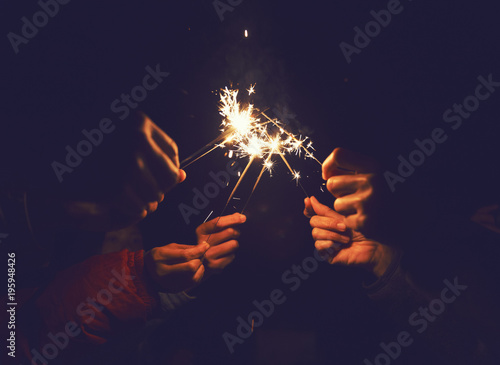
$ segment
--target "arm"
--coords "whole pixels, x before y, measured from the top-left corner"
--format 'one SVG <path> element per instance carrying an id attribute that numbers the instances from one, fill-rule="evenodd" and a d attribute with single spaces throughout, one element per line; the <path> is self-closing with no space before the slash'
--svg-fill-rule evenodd
<path id="1" fill-rule="evenodd" d="M 401 265 L 401 251 L 373 240 L 368 240 L 361 233 L 353 231 L 350 243 L 343 243 L 340 235 L 344 234 L 338 225 L 344 217 L 318 202 L 314 197 L 308 203 L 306 199 L 306 211 L 317 213 L 310 220 L 317 250 L 328 252 L 329 263 L 358 267 L 372 274 L 375 279 L 370 285 L 365 286 L 368 295 L 380 309 L 394 319 L 401 329 L 410 333 L 412 339 L 419 343 L 426 342 L 449 361 L 453 360 L 454 364 L 471 364 L 478 355 L 487 356 L 485 348 L 480 355 L 481 343 L 478 337 L 474 335 L 466 322 L 469 310 L 476 307 L 470 305 L 471 299 L 466 291 L 468 284 L 459 277 L 443 278 L 442 288 L 436 291 L 430 290 L 415 283 L 411 276 Z M 444 308 L 438 316 L 432 312 Z"/>

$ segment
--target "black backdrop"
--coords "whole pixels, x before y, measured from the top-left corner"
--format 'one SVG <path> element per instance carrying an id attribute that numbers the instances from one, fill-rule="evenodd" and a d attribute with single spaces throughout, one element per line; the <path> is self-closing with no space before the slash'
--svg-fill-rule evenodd
<path id="1" fill-rule="evenodd" d="M 386 9 L 387 2 L 350 1 L 336 2 L 243 1 L 219 17 L 211 1 L 84 2 L 73 0 L 59 9 L 59 13 L 15 54 L 7 36 L 2 40 L 2 176 L 17 176 L 33 185 L 65 190 L 104 182 L 89 172 L 109 168 L 109 161 L 101 158 L 117 139 L 122 122 L 110 109 L 110 102 L 142 81 L 146 67 L 158 64 L 171 75 L 138 106 L 177 141 L 183 158 L 217 136 L 220 119 L 217 110 L 217 96 L 211 92 L 232 83 L 243 88 L 256 82 L 255 104 L 263 108 L 286 110 L 290 129 L 310 136 L 321 161 L 337 146 L 348 147 L 376 157 L 395 173 L 399 154 L 406 156 L 415 148 L 413 140 L 427 138 L 435 127 L 446 129 L 449 138 L 403 183 L 397 185 L 398 199 L 422 200 L 425 211 L 413 212 L 419 228 L 408 235 L 425 241 L 417 254 L 426 255 L 427 239 L 437 232 L 436 218 L 455 214 L 465 216 L 478 206 L 498 199 L 498 93 L 494 93 L 454 132 L 443 120 L 443 112 L 474 92 L 479 75 L 500 80 L 497 12 L 495 3 L 402 1 L 403 11 L 348 63 L 339 46 L 341 42 L 353 43 L 355 25 L 362 28 L 371 19 L 370 10 Z M 312 254 L 313 245 L 307 220 L 301 215 L 304 193 L 295 185 L 283 164 L 278 162 L 272 178 L 265 176 L 247 209 L 248 221 L 242 231 L 237 261 L 219 277 L 205 284 L 198 301 L 176 314 L 175 319 L 155 332 L 152 353 L 169 343 L 183 342 L 207 363 L 282 363 L 269 360 L 278 353 L 283 360 L 295 348 L 293 334 L 302 333 L 314 344 L 305 346 L 317 354 L 302 363 L 361 363 L 365 357 L 373 359 L 381 340 L 397 333 L 363 295 L 360 271 L 322 265 L 293 294 L 280 278 L 283 272 Z M 224 170 L 227 160 L 219 150 L 187 168 L 188 180 L 171 192 L 156 214 L 145 220 L 141 226 L 149 247 L 174 242 L 193 243 L 194 229 L 213 210 L 219 213 L 230 191 L 224 190 L 187 225 L 178 210 L 181 203 L 192 205 L 193 188 L 202 189 L 211 179 L 208 172 Z M 64 159 L 66 145 L 75 145 L 82 139 L 81 129 L 95 128 L 103 117 L 111 118 L 119 131 L 111 136 L 60 185 L 49 164 Z M 229 355 L 221 334 L 236 331 L 236 316 L 246 316 L 253 308 L 252 301 L 267 299 L 272 289 L 283 289 L 288 298 L 243 345 L 236 345 L 236 354 Z M 20 1 L 1 4 L 1 33 L 21 33 L 21 16 L 29 17 L 40 8 L 35 2 Z M 333 201 L 320 188 L 319 164 L 292 157 L 290 161 L 302 171 L 304 188 L 324 201 Z M 118 362 L 121 356 L 129 360 L 124 344 L 115 345 L 120 349 L 100 355 L 104 363 Z M 413 352 L 411 359 L 428 359 L 429 354 Z M 241 199 L 245 198 L 250 185 L 242 188 Z"/>

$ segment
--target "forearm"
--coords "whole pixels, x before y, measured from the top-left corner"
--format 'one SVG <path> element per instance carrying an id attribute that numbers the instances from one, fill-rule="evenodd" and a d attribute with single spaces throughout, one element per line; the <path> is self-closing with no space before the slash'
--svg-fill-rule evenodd
<path id="1" fill-rule="evenodd" d="M 460 297 L 466 287 L 460 278 L 454 277 L 444 278 L 440 289 L 434 292 L 426 290 L 415 284 L 408 272 L 403 269 L 400 262 L 401 256 L 398 256 L 390 265 L 384 275 L 371 285 L 366 287 L 368 295 L 382 311 L 391 315 L 400 326 L 402 330 L 408 331 L 413 339 L 421 338 L 446 357 L 453 359 L 454 363 L 461 364 L 470 364 L 477 355 L 479 345 L 479 341 L 460 321 L 453 304 L 455 300 L 466 300 Z"/>

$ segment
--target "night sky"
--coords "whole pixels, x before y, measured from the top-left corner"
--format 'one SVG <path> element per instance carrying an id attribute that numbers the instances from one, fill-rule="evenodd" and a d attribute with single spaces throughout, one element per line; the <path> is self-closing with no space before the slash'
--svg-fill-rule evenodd
<path id="1" fill-rule="evenodd" d="M 31 19 L 40 8 L 36 1 L 5 1 L 0 6 L 2 90 L 1 157 L 0 176 L 12 176 L 39 190 L 81 191 L 90 186 L 105 185 L 112 191 L 113 181 L 103 173 L 120 164 L 112 146 L 123 142 L 122 125 L 128 122 L 110 109 L 111 102 L 141 83 L 148 66 L 170 73 L 135 109 L 143 111 L 178 143 L 181 160 L 218 136 L 221 119 L 217 109 L 218 97 L 214 91 L 229 85 L 243 89 L 256 83 L 255 105 L 278 118 L 280 112 L 291 132 L 309 136 L 321 162 L 339 145 L 377 158 L 389 172 L 397 173 L 400 154 L 406 159 L 416 147 L 414 140 L 430 138 L 434 128 L 442 128 L 448 138 L 403 182 L 395 185 L 397 200 L 409 202 L 406 213 L 416 228 L 401 239 L 418 243 L 414 258 L 433 256 L 428 251 L 446 252 L 435 247 L 432 237 L 449 237 L 444 247 L 454 244 L 442 224 L 452 215 L 465 220 L 476 208 L 499 200 L 498 137 L 500 91 L 494 92 L 454 130 L 442 114 L 474 93 L 481 77 L 500 82 L 500 59 L 498 6 L 495 2 L 353 1 L 315 2 L 266 1 L 218 1 L 188 1 L 102 2 L 73 0 L 65 5 L 25 44 L 19 44 L 17 53 L 6 35 L 10 32 L 22 35 L 22 16 Z M 157 328 L 149 340 L 151 363 L 164 352 L 185 348 L 195 353 L 196 364 L 362 364 L 364 358 L 374 359 L 381 341 L 388 340 L 400 331 L 366 297 L 361 286 L 365 273 L 352 268 L 332 267 L 323 263 L 294 291 L 281 279 L 284 272 L 314 253 L 308 220 L 302 215 L 304 194 L 281 161 L 277 161 L 272 178 L 266 173 L 246 209 L 248 220 L 243 227 L 237 260 L 219 276 L 203 284 L 198 300 L 175 314 L 171 320 Z M 220 149 L 186 168 L 188 179 L 169 193 L 157 212 L 140 224 L 148 248 L 173 242 L 193 243 L 195 228 L 212 212 L 220 214 L 231 188 L 224 189 L 186 223 L 179 209 L 179 204 L 193 205 L 194 188 L 202 190 L 211 179 L 209 173 L 225 170 L 228 159 Z M 76 146 L 83 136 L 80 130 L 96 128 L 102 118 L 110 118 L 117 128 L 60 184 L 50 163 L 65 160 L 65 145 Z M 268 299 L 272 290 L 281 289 L 287 298 L 231 356 L 221 336 L 225 332 L 236 333 L 238 315 L 244 318 L 254 309 L 252 301 Z M 354 47 L 355 27 L 362 29 L 374 19 L 372 14 L 399 2 L 398 13 L 348 61 L 340 46 L 343 41 Z M 319 164 L 291 155 L 290 164 L 300 171 L 306 192 L 331 205 L 333 198 L 320 190 L 322 183 Z M 103 364 L 130 363 L 127 345 L 113 342 L 99 357 Z M 408 350 L 396 363 L 431 362 L 432 351 L 423 345 Z M 260 168 L 255 166 L 237 196 L 241 197 L 225 213 L 241 210 Z M 232 10 L 218 14 L 213 3 L 227 4 Z M 238 160 L 243 168 L 247 159 Z"/>

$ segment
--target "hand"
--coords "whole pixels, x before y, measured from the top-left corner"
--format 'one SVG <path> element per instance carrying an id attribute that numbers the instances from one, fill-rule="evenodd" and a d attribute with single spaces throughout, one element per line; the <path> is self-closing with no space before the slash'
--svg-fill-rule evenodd
<path id="1" fill-rule="evenodd" d="M 237 239 L 241 233 L 236 227 L 246 221 L 246 216 L 236 213 L 231 215 L 215 218 L 197 227 L 196 232 L 198 239 L 198 244 L 206 241 L 210 244 L 210 248 L 206 251 L 204 264 L 207 269 L 207 275 L 221 271 L 233 261 L 235 257 L 235 253 L 239 246 Z"/>
<path id="2" fill-rule="evenodd" d="M 313 212 L 317 215 L 312 215 L 310 223 L 313 228 L 312 235 L 315 241 L 315 246 L 318 251 L 323 257 L 327 257 L 327 261 L 331 264 L 338 264 L 350 266 L 358 266 L 372 273 L 377 277 L 381 277 L 385 272 L 394 257 L 394 249 L 390 247 L 373 240 L 366 239 L 362 234 L 356 231 L 351 231 L 345 232 L 344 217 L 328 207 L 318 202 L 314 196 L 306 200 L 306 210 L 309 214 Z"/>
<path id="3" fill-rule="evenodd" d="M 324 161 L 322 171 L 323 179 L 327 180 L 327 188 L 336 198 L 334 205 L 334 210 L 346 217 L 345 222 L 346 226 L 355 231 L 363 232 L 366 236 L 377 237 L 380 235 L 381 221 L 380 217 L 389 220 L 389 218 L 382 213 L 383 201 L 387 203 L 384 186 L 381 176 L 378 172 L 378 164 L 370 158 L 342 148 L 336 148 L 328 158 Z"/>
<path id="4" fill-rule="evenodd" d="M 132 147 L 132 157 L 122 180 L 117 184 L 115 194 L 106 200 L 101 199 L 71 200 L 63 202 L 63 213 L 66 223 L 77 228 L 94 231 L 107 231 L 120 229 L 136 223 L 157 209 L 158 205 L 164 198 L 164 194 L 186 178 L 185 172 L 179 168 L 178 148 L 175 142 L 144 114 L 138 113 L 132 123 L 131 131 Z M 126 156 L 125 152 L 119 156 Z"/>
<path id="5" fill-rule="evenodd" d="M 168 293 L 176 293 L 188 290 L 197 286 L 201 281 L 205 272 L 205 268 L 201 260 L 203 256 L 210 247 L 208 243 L 204 242 L 195 246 L 172 243 L 162 247 L 154 248 L 144 254 L 144 259 L 145 267 L 149 275 L 154 281 L 157 284 Z"/>

